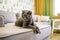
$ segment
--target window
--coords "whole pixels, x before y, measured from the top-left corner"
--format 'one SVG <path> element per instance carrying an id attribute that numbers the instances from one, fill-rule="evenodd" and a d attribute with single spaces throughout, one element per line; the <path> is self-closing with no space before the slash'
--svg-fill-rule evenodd
<path id="1" fill-rule="evenodd" d="M 54 11 L 54 15 L 57 16 L 58 14 L 59 12 L 60 14 L 60 0 L 54 0 L 53 2 L 53 6 L 54 10 L 52 11 Z"/>

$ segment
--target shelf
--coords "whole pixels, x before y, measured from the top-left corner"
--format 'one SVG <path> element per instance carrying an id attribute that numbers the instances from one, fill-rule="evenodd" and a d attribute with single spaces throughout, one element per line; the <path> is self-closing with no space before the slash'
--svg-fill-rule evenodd
<path id="1" fill-rule="evenodd" d="M 52 33 L 54 32 L 54 29 L 59 30 L 60 30 L 60 19 L 53 19 L 53 22 Z"/>

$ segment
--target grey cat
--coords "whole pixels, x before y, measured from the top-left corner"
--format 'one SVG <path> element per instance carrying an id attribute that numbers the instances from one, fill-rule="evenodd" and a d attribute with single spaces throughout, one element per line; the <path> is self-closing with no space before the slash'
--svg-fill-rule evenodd
<path id="1" fill-rule="evenodd" d="M 23 10 L 22 13 L 22 17 L 17 19 L 17 21 L 15 23 L 16 26 L 18 26 L 26 28 L 31 28 L 32 29 L 34 33 L 40 33 L 39 29 L 36 25 L 35 27 L 32 17 L 32 12 L 27 10 Z"/>

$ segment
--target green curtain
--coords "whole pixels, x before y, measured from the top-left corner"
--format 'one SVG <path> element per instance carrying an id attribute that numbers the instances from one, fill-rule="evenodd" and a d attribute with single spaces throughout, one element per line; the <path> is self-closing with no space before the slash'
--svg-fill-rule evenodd
<path id="1" fill-rule="evenodd" d="M 50 16 L 51 19 L 53 15 L 53 0 L 44 0 L 44 16 Z"/>
<path id="2" fill-rule="evenodd" d="M 50 16 L 51 22 L 51 27 L 52 25 L 53 21 L 52 23 L 53 11 L 53 0 L 44 0 L 44 16 Z"/>

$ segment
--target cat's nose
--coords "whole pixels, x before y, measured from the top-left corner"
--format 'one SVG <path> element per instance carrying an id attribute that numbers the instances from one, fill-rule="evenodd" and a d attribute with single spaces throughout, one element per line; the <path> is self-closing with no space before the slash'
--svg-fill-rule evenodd
<path id="1" fill-rule="evenodd" d="M 26 18 L 23 19 L 26 20 Z"/>

